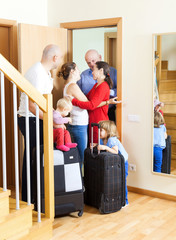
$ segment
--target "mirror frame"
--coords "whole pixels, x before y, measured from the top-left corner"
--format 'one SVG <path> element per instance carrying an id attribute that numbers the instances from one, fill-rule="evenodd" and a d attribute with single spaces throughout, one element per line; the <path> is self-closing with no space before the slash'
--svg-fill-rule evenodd
<path id="1" fill-rule="evenodd" d="M 154 80 L 155 82 L 154 76 L 155 60 L 155 37 L 159 36 L 168 35 L 176 34 L 176 32 L 170 32 L 168 33 L 156 33 L 152 34 L 152 124 L 151 122 L 152 130 L 152 134 L 151 138 L 152 137 L 151 141 L 152 145 L 152 157 L 151 155 L 152 163 L 152 174 L 160 176 L 170 177 L 172 178 L 176 178 L 176 175 L 172 174 L 169 174 L 161 172 L 162 173 L 154 172 L 153 169 L 153 136 L 154 120 L 154 110 L 153 112 L 154 106 L 154 100 L 153 102 L 154 96 Z"/>

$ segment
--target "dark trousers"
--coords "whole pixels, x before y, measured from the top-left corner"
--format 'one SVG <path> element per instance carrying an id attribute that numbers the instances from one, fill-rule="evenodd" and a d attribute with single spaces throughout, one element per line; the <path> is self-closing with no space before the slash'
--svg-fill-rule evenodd
<path id="1" fill-rule="evenodd" d="M 34 183 L 36 186 L 36 179 L 34 171 L 34 164 L 37 164 L 35 159 L 37 158 L 33 157 L 33 149 L 36 148 L 36 118 L 34 117 L 29 117 L 29 137 L 30 149 L 29 147 L 30 155 L 30 176 L 31 194 L 31 203 L 34 203 L 34 187 L 33 189 Z M 22 175 L 22 201 L 27 201 L 27 181 L 26 156 L 26 138 L 25 121 L 25 117 L 18 117 L 18 125 L 21 132 L 24 137 L 24 154 L 23 158 Z M 41 120 L 39 120 L 40 136 L 40 145 L 44 144 L 43 143 L 43 121 Z"/>
<path id="2" fill-rule="evenodd" d="M 110 105 L 109 109 L 108 110 L 108 114 L 109 120 L 114 121 L 115 125 L 116 123 L 116 116 L 115 112 L 116 108 L 116 105 Z"/>

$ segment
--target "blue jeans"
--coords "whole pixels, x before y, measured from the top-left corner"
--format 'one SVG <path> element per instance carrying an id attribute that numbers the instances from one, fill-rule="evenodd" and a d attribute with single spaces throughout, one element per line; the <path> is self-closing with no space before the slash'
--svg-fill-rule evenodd
<path id="1" fill-rule="evenodd" d="M 81 168 L 84 161 L 84 151 L 87 147 L 88 138 L 87 134 L 88 130 L 88 125 L 68 125 L 68 130 L 70 133 L 74 141 L 74 142 L 78 144 L 78 150 L 80 155 L 81 163 Z"/>
<path id="2" fill-rule="evenodd" d="M 154 163 L 153 170 L 156 172 L 161 172 L 162 160 L 162 155 L 163 155 L 162 153 L 163 149 L 159 147 L 154 147 L 153 150 L 153 155 Z"/>
<path id="3" fill-rule="evenodd" d="M 128 161 L 125 161 L 125 194 L 126 200 L 126 204 L 128 204 L 128 194 L 127 183 L 128 169 Z"/>

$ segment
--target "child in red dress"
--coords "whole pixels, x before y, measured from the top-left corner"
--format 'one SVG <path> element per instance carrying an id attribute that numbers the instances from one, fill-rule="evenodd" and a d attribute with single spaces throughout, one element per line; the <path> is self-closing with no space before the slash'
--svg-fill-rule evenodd
<path id="1" fill-rule="evenodd" d="M 56 148 L 62 151 L 69 151 L 71 147 L 72 148 L 73 148 L 77 146 L 77 143 L 72 143 L 71 140 L 70 134 L 66 128 L 64 124 L 65 123 L 69 123 L 71 122 L 71 118 L 70 117 L 66 117 L 68 114 L 72 109 L 72 105 L 71 101 L 68 98 L 64 97 L 66 98 L 62 98 L 57 102 L 57 106 L 56 110 L 53 110 L 53 122 L 60 125 L 60 128 L 57 128 L 53 130 L 53 133 L 54 141 L 56 144 Z"/>

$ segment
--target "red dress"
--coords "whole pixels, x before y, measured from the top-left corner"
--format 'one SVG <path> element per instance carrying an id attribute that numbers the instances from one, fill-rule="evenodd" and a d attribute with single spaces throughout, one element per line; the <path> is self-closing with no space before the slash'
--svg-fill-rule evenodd
<path id="1" fill-rule="evenodd" d="M 89 101 L 87 102 L 80 101 L 74 98 L 72 101 L 72 104 L 79 107 L 83 109 L 87 109 L 89 114 L 89 142 L 91 142 L 91 136 L 90 138 L 91 128 L 91 123 L 97 123 L 102 120 L 109 120 L 108 115 L 108 105 L 105 105 L 101 107 L 97 108 L 97 107 L 102 101 L 106 101 L 109 100 L 110 93 L 110 89 L 108 84 L 106 83 L 108 82 L 104 82 L 97 86 L 97 83 L 96 83 L 87 95 L 87 97 Z M 93 142 L 96 143 L 98 142 L 98 128 L 96 127 L 94 127 L 93 138 Z"/>

